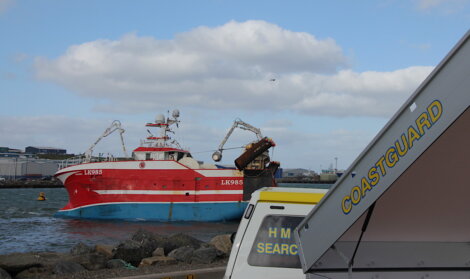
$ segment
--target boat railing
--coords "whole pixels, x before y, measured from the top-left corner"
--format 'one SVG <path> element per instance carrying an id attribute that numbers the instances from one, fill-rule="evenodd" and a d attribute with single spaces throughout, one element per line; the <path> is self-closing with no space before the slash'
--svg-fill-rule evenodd
<path id="1" fill-rule="evenodd" d="M 102 162 L 113 162 L 125 160 L 131 160 L 131 158 L 117 158 L 113 156 L 109 156 L 105 157 L 94 157 L 90 158 L 80 157 L 75 157 L 69 158 L 60 162 L 59 163 L 59 169 L 62 169 L 70 166 L 77 165 L 85 163 Z"/>
<path id="2" fill-rule="evenodd" d="M 60 163 L 59 161 L 59 169 L 61 169 L 74 165 L 76 165 L 84 163 L 85 159 L 86 158 L 80 157 L 73 157 L 61 161 Z"/>

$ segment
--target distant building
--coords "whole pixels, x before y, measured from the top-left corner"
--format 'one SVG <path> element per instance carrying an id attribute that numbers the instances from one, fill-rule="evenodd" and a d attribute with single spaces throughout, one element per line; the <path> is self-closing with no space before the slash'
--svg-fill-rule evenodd
<path id="1" fill-rule="evenodd" d="M 20 157 L 20 154 L 5 152 L 7 153 L 0 153 L 0 157 L 15 158 Z"/>
<path id="2" fill-rule="evenodd" d="M 25 148 L 25 153 L 36 154 L 66 154 L 66 150 L 64 149 L 55 148 L 51 147 L 39 147 L 29 146 Z"/>
<path id="3" fill-rule="evenodd" d="M 22 150 L 16 149 L 12 149 L 8 147 L 0 147 L 0 157 L 18 157 L 22 155 Z"/>
<path id="4" fill-rule="evenodd" d="M 52 160 L 38 159 L 22 157 L 17 157 L 15 158 L 0 158 L 0 177 L 7 179 L 12 179 L 14 180 L 22 178 L 38 178 L 52 176 L 57 172 L 58 168 L 59 161 Z"/>
<path id="5" fill-rule="evenodd" d="M 285 169 L 284 168 L 282 177 L 295 177 L 308 176 L 312 176 L 316 173 L 315 172 L 305 169 L 298 168 L 296 169 Z"/>

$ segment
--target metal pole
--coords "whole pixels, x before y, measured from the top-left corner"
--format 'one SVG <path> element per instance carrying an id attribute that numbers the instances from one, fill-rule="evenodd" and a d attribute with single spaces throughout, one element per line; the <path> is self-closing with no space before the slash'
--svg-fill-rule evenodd
<path id="1" fill-rule="evenodd" d="M 25 176 L 28 177 L 28 158 L 26 155 L 26 163 L 25 172 Z"/>

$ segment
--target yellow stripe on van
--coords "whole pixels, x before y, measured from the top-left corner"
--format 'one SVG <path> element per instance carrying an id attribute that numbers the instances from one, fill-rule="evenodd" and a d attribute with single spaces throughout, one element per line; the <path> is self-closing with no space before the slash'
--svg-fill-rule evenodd
<path id="1" fill-rule="evenodd" d="M 284 192 L 273 192 L 268 191 L 262 192 L 260 194 L 259 202 L 276 202 L 297 203 L 301 203 L 316 204 L 322 199 L 325 194 L 323 193 L 306 193 Z"/>

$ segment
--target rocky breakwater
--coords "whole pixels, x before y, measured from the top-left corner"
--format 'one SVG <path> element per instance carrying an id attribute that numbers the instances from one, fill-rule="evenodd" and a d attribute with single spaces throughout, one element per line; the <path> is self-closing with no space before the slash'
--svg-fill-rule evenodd
<path id="1" fill-rule="evenodd" d="M 46 179 L 28 179 L 8 180 L 0 181 L 0 189 L 5 188 L 59 188 L 63 188 L 63 183 L 58 180 L 54 178 L 48 178 Z"/>
<path id="2" fill-rule="evenodd" d="M 195 269 L 222 266 L 226 265 L 231 247 L 230 235 L 216 235 L 208 244 L 185 234 L 178 234 L 167 236 L 157 234 L 143 230 L 139 230 L 130 238 L 114 246 L 102 245 L 98 244 L 93 247 L 78 242 L 68 253 L 42 252 L 16 253 L 0 255 L 0 279 L 9 279 L 56 278 L 54 279 L 110 278 Z"/>

